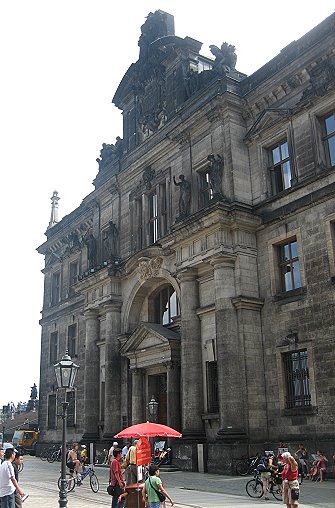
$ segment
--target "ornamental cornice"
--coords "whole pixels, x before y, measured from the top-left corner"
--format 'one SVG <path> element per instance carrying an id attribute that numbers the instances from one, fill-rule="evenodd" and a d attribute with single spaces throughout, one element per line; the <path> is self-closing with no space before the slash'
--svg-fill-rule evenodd
<path id="1" fill-rule="evenodd" d="M 264 304 L 264 299 L 257 298 L 245 296 L 240 295 L 240 296 L 232 298 L 231 301 L 234 307 L 238 310 L 243 309 L 256 311 L 260 311 L 262 308 Z"/>

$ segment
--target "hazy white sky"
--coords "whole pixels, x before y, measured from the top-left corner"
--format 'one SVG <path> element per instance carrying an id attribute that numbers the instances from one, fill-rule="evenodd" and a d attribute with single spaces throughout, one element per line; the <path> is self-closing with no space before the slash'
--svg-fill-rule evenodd
<path id="1" fill-rule="evenodd" d="M 0 113 L 1 140 L 0 145 L 0 164 L 3 183 L 0 210 L 2 220 L 1 265 L 1 349 L 2 379 L 0 383 L 0 404 L 28 400 L 33 383 L 39 384 L 40 329 L 39 325 L 43 288 L 43 257 L 34 250 L 45 240 L 44 234 L 50 218 L 50 198 L 54 189 L 60 193 L 59 214 L 61 218 L 79 205 L 84 196 L 93 190 L 92 182 L 98 170 L 96 160 L 103 142 L 114 143 L 117 135 L 122 136 L 122 117 L 111 101 L 119 83 L 130 64 L 137 60 L 140 28 L 149 12 L 160 9 L 174 15 L 176 36 L 188 36 L 203 42 L 202 54 L 211 55 L 208 46 L 226 41 L 236 46 L 238 70 L 249 75 L 276 55 L 284 47 L 308 31 L 334 11 L 334 0 L 323 0 L 317 3 L 298 0 L 282 0 L 278 3 L 261 0 L 232 2 L 213 0 L 199 9 L 194 1 L 156 0 L 129 1 L 94 0 L 1 0 L 0 5 L 0 42 L 1 52 Z"/>

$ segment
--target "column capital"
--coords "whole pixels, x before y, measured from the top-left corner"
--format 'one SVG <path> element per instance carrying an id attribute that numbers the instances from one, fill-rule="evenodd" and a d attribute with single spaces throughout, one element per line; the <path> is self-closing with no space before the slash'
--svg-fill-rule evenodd
<path id="1" fill-rule="evenodd" d="M 121 311 L 122 306 L 122 302 L 118 301 L 115 301 L 111 300 L 103 305 L 102 308 L 102 312 L 106 314 L 110 312 L 116 312 L 120 313 Z"/>
<path id="2" fill-rule="evenodd" d="M 261 309 L 264 305 L 264 299 L 257 298 L 245 296 L 240 296 L 232 298 L 232 302 L 233 306 L 237 309 L 245 309 L 249 310 L 260 311 Z"/>
<path id="3" fill-rule="evenodd" d="M 177 277 L 180 282 L 194 281 L 195 280 L 197 276 L 197 272 L 195 269 L 191 268 L 186 268 L 184 269 L 183 269 L 177 273 Z"/>
<path id="4" fill-rule="evenodd" d="M 235 269 L 236 255 L 223 254 L 222 255 L 218 255 L 209 260 L 211 265 L 212 265 L 214 269 L 223 268 L 228 268 Z"/>
<path id="5" fill-rule="evenodd" d="M 97 319 L 99 315 L 99 310 L 97 309 L 86 309 L 83 314 L 85 319 L 86 320 L 93 319 Z"/>
<path id="6" fill-rule="evenodd" d="M 180 361 L 178 360 L 173 360 L 171 361 L 163 362 L 163 365 L 166 367 L 167 371 L 170 371 L 180 367 Z"/>

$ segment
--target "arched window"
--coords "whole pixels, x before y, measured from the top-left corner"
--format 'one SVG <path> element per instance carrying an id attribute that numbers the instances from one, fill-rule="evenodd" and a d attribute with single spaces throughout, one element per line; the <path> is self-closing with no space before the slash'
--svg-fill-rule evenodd
<path id="1" fill-rule="evenodd" d="M 179 306 L 177 296 L 175 291 L 172 286 L 167 286 L 158 293 L 154 299 L 154 316 L 155 322 L 164 325 L 170 324 L 173 320 L 172 318 L 179 314 Z"/>

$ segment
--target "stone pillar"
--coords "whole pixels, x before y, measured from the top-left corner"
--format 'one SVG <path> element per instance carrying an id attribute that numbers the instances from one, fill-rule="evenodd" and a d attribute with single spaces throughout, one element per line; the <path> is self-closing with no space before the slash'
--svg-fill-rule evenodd
<path id="1" fill-rule="evenodd" d="M 235 295 L 235 257 L 222 255 L 215 258 L 211 261 L 214 270 L 215 304 L 216 340 L 217 352 L 220 428 L 217 436 L 227 441 L 242 439 L 246 437 L 246 408 L 244 402 L 245 373 L 244 360 L 244 353 L 241 349 L 239 337 L 236 311 L 232 303 L 232 299 Z"/>
<path id="2" fill-rule="evenodd" d="M 182 419 L 182 432 L 184 438 L 198 441 L 205 438 L 203 422 L 201 416 L 203 409 L 203 385 L 202 362 L 201 334 L 200 321 L 196 313 L 199 303 L 198 283 L 196 279 L 196 271 L 191 269 L 186 269 L 178 273 L 178 278 L 180 282 L 181 298 L 181 397 Z"/>
<path id="3" fill-rule="evenodd" d="M 97 345 L 99 338 L 99 323 L 97 310 L 89 310 L 84 313 L 86 324 L 85 358 L 84 377 L 84 433 L 82 439 L 88 442 L 96 441 L 98 438 L 99 403 L 100 399 L 99 379 L 100 363 L 99 349 Z"/>
<path id="4" fill-rule="evenodd" d="M 167 364 L 167 425 L 177 430 L 180 430 L 180 365 L 176 361 L 172 361 Z"/>
<path id="5" fill-rule="evenodd" d="M 122 430 L 121 427 L 121 363 L 120 346 L 118 338 L 120 334 L 121 326 L 121 302 L 107 304 L 104 308 L 106 313 L 106 331 L 105 354 L 105 405 L 104 438 L 112 440 L 115 434 Z"/>
<path id="6" fill-rule="evenodd" d="M 132 379 L 132 424 L 142 423 L 145 419 L 144 397 L 143 394 L 143 373 L 142 369 L 135 369 L 131 371 Z"/>

